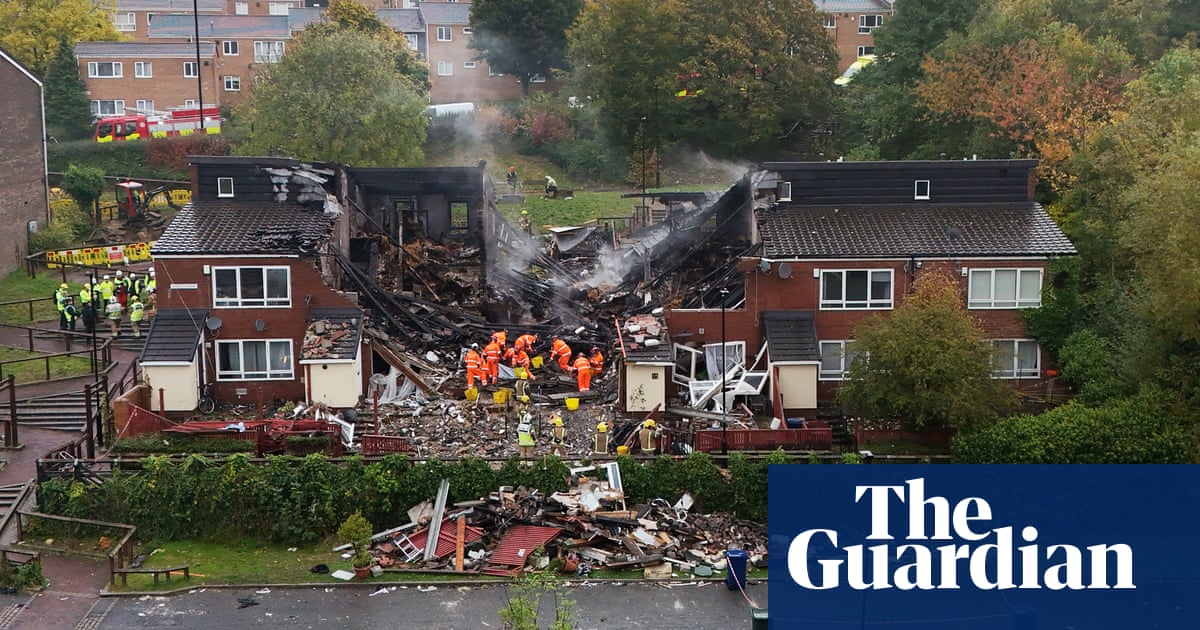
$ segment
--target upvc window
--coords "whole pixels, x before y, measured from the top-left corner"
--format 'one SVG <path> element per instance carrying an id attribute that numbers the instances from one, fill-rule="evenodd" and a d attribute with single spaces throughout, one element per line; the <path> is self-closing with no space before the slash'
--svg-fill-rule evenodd
<path id="1" fill-rule="evenodd" d="M 239 42 L 236 40 L 226 40 L 222 42 L 223 55 L 228 56 L 239 56 Z"/>
<path id="2" fill-rule="evenodd" d="M 1040 376 L 1040 348 L 1036 341 L 1023 339 L 1006 339 L 1002 340 L 992 340 L 993 359 L 993 378 L 1036 378 Z"/>
<path id="3" fill-rule="evenodd" d="M 931 197 L 931 187 L 930 180 L 915 180 L 914 185 L 914 200 L 929 200 Z"/>
<path id="4" fill-rule="evenodd" d="M 269 15 L 282 16 L 288 15 L 290 6 L 293 4 L 289 2 L 269 2 Z"/>
<path id="5" fill-rule="evenodd" d="M 854 340 L 839 340 L 835 341 L 821 341 L 819 345 L 820 357 L 819 380 L 844 380 L 848 378 L 850 369 L 856 359 L 867 354 L 856 350 Z"/>
<path id="6" fill-rule="evenodd" d="M 438 61 L 437 72 L 438 76 L 453 76 L 453 66 L 452 62 L 446 61 Z"/>
<path id="7" fill-rule="evenodd" d="M 227 75 L 223 77 L 224 89 L 226 91 L 240 91 L 240 76 Z"/>
<path id="8" fill-rule="evenodd" d="M 121 13 L 115 13 L 113 22 L 115 30 L 122 32 L 130 32 L 136 30 L 136 14 L 132 12 L 123 12 Z"/>
<path id="9" fill-rule="evenodd" d="M 136 100 L 136 108 L 142 111 L 155 111 L 155 100 Z"/>
<path id="10" fill-rule="evenodd" d="M 140 62 L 134 62 L 135 78 L 152 78 L 153 75 L 152 62 Z"/>
<path id="11" fill-rule="evenodd" d="M 874 29 L 882 25 L 883 19 L 883 15 L 860 15 L 859 19 L 858 34 L 871 34 Z"/>
<path id="12" fill-rule="evenodd" d="M 218 191 L 218 198 L 232 198 L 235 196 L 234 189 L 234 179 L 231 177 L 217 177 Z"/>
<path id="13" fill-rule="evenodd" d="M 122 78 L 123 74 L 122 62 L 88 62 L 88 78 Z"/>
<path id="14" fill-rule="evenodd" d="M 419 51 L 419 36 L 415 34 L 406 34 L 405 38 L 408 49 L 412 51 Z"/>
<path id="15" fill-rule="evenodd" d="M 218 380 L 290 380 L 294 378 L 294 364 L 291 339 L 275 339 L 273 340 L 220 340 L 216 342 Z"/>
<path id="16" fill-rule="evenodd" d="M 823 15 L 823 24 L 824 28 L 829 29 L 836 28 L 836 16 L 829 14 Z"/>
<path id="17" fill-rule="evenodd" d="M 216 267 L 212 270 L 214 289 L 214 307 L 287 307 L 291 305 L 290 294 L 290 268 L 285 266 L 273 266 L 269 267 Z"/>
<path id="18" fill-rule="evenodd" d="M 850 309 L 891 309 L 893 305 L 893 270 L 887 269 L 865 270 L 821 270 L 821 292 L 820 309 L 825 310 Z"/>
<path id="19" fill-rule="evenodd" d="M 183 72 L 184 78 L 199 78 L 199 73 L 197 62 L 184 62 L 183 67 Z"/>
<path id="20" fill-rule="evenodd" d="M 447 42 L 452 41 L 452 31 L 451 27 L 445 26 L 439 26 L 436 30 L 436 40 L 440 42 Z"/>
<path id="21" fill-rule="evenodd" d="M 874 46 L 857 46 L 857 56 L 861 57 L 874 54 Z"/>
<path id="22" fill-rule="evenodd" d="M 125 111 L 125 104 L 124 100 L 93 100 L 91 103 L 91 109 L 93 116 L 117 116 L 124 115 Z"/>
<path id="23" fill-rule="evenodd" d="M 1041 306 L 1042 269 L 969 269 L 968 307 L 975 309 L 991 309 L 1036 308 Z"/>
<path id="24" fill-rule="evenodd" d="M 249 15 L 249 2 L 235 2 L 235 15 Z"/>
<path id="25" fill-rule="evenodd" d="M 284 53 L 285 42 L 281 41 L 256 41 L 254 44 L 254 63 L 277 63 Z"/>

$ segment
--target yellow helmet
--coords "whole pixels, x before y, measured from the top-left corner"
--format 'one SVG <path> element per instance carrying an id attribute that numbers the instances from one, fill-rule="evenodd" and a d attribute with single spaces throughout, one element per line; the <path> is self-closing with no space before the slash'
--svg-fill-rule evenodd
<path id="1" fill-rule="evenodd" d="M 607 431 L 607 427 L 606 423 L 602 421 L 602 422 L 598 423 L 596 427 L 597 431 L 601 433 L 603 433 Z"/>
<path id="2" fill-rule="evenodd" d="M 559 427 L 563 426 L 563 421 L 561 417 L 559 417 L 555 416 L 553 419 L 553 423 L 555 427 Z"/>
<path id="3" fill-rule="evenodd" d="M 68 288 L 68 284 L 66 283 L 61 283 L 60 285 L 60 289 L 66 289 Z"/>
<path id="4" fill-rule="evenodd" d="M 523 395 L 518 399 L 523 403 L 529 403 L 531 398 L 527 395 Z"/>
<path id="5" fill-rule="evenodd" d="M 644 423 L 644 426 L 648 428 L 654 428 L 656 425 L 655 421 L 651 419 L 647 419 Z"/>

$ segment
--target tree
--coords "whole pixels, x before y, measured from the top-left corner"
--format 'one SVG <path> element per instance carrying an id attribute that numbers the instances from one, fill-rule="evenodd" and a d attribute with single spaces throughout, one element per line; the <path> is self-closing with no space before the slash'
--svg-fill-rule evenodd
<path id="1" fill-rule="evenodd" d="M 302 34 L 279 63 L 267 68 L 247 100 L 235 110 L 247 140 L 238 149 L 241 154 L 284 154 L 306 160 L 326 160 L 362 166 L 396 166 L 416 164 L 422 160 L 427 119 L 424 115 L 426 104 L 423 94 L 410 77 L 397 70 L 393 49 L 377 39 L 356 31 L 339 29 Z"/>
<path id="2" fill-rule="evenodd" d="M 310 25 L 307 30 L 317 34 L 328 34 L 342 30 L 358 32 L 369 36 L 383 43 L 394 51 L 397 70 L 409 77 L 413 84 L 421 90 L 427 92 L 430 88 L 428 66 L 419 60 L 409 48 L 405 39 L 386 23 L 372 10 L 354 0 L 330 0 L 325 21 Z"/>
<path id="3" fill-rule="evenodd" d="M 121 38 L 111 22 L 116 3 L 109 0 L 6 0 L 0 3 L 0 45 L 37 74 L 44 75 L 60 44 L 64 37 L 72 46 L 78 41 L 115 41 Z"/>
<path id="4" fill-rule="evenodd" d="M 474 32 L 469 44 L 487 63 L 494 72 L 513 75 L 521 81 L 524 94 L 528 95 L 530 81 L 535 76 L 550 77 L 555 70 L 566 69 L 567 29 L 573 24 L 583 5 L 582 0 L 474 0 L 470 10 L 470 22 Z"/>
<path id="5" fill-rule="evenodd" d="M 871 417 L 895 419 L 915 428 L 963 427 L 1005 413 L 1015 402 L 1015 390 L 992 378 L 992 352 L 978 325 L 967 311 L 957 285 L 951 277 L 930 271 L 917 278 L 914 292 L 888 317 L 876 315 L 863 320 L 853 331 L 857 356 L 851 363 L 848 383 L 838 390 L 837 400 L 854 411 Z"/>
<path id="6" fill-rule="evenodd" d="M 87 136 L 91 128 L 92 115 L 87 97 L 86 83 L 80 78 L 78 64 L 71 45 L 65 37 L 60 39 L 58 51 L 47 70 L 44 82 L 45 113 L 47 126 L 66 137 L 79 138 Z"/>
<path id="7" fill-rule="evenodd" d="M 75 164 L 70 164 L 62 177 L 61 187 L 74 200 L 80 209 L 93 208 L 97 224 L 100 219 L 98 202 L 107 187 L 104 177 L 104 171 L 98 168 L 90 166 L 79 166 Z"/>

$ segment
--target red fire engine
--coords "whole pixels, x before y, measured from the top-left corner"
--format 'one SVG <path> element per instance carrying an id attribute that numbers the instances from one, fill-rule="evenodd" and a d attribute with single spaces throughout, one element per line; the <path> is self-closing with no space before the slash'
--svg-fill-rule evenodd
<path id="1" fill-rule="evenodd" d="M 127 115 L 101 117 L 96 124 L 94 138 L 99 143 L 203 134 L 219 134 L 221 130 L 221 117 L 218 107 L 207 107 L 202 110 L 195 108 L 178 109 L 167 112 L 152 112 L 129 109 Z"/>

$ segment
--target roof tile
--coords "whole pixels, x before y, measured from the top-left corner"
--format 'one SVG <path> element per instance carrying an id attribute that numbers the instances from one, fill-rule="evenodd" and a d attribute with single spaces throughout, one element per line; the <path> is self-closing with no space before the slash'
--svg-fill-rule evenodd
<path id="1" fill-rule="evenodd" d="M 327 240 L 332 230 L 334 215 L 325 213 L 322 209 L 296 204 L 264 202 L 199 201 L 188 204 L 175 217 L 153 247 L 152 254 L 156 256 L 175 254 L 299 254 L 312 249 Z"/>

